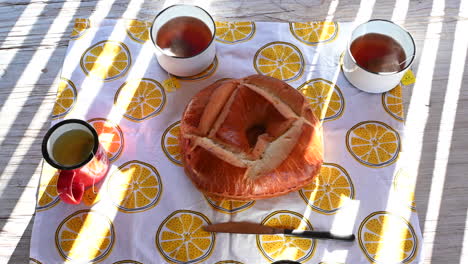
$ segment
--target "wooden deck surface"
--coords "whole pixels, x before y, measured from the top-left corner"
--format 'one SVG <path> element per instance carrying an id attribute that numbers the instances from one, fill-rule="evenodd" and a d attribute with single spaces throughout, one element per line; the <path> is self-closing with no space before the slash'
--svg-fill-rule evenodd
<path id="1" fill-rule="evenodd" d="M 207 9 L 216 20 L 273 21 L 304 21 L 329 19 L 339 21 L 363 21 L 373 18 L 391 19 L 405 26 L 413 35 L 417 43 L 418 56 L 413 67 L 417 80 L 413 88 L 405 91 L 407 141 L 405 146 L 413 165 L 412 169 L 417 175 L 416 200 L 424 239 L 425 263 L 468 263 L 468 179 L 468 73 L 466 63 L 468 40 L 468 1 L 444 0 L 419 1 L 399 0 L 375 0 L 361 1 L 339 0 L 329 1 L 307 0 L 241 0 L 237 1 L 215 0 L 193 1 L 141 1 L 17 0 L 1 0 L 0 5 L 0 213 L 0 263 L 27 263 L 35 202 L 35 198 L 41 167 L 40 143 L 50 123 L 50 116 L 55 96 L 56 86 L 74 19 L 78 17 L 135 18 L 151 20 L 163 7 L 175 3 L 197 3 Z"/>

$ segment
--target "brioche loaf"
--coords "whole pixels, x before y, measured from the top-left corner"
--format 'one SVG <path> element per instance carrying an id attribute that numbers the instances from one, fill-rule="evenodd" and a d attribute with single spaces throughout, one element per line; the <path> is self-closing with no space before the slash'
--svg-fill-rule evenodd
<path id="1" fill-rule="evenodd" d="M 309 107 L 306 98 L 295 89 L 283 81 L 263 75 L 253 75 L 245 78 L 225 80 L 216 82 L 197 93 L 186 107 L 182 118 L 180 140 L 183 164 L 187 175 L 198 189 L 208 196 L 236 200 L 251 200 L 277 196 L 298 190 L 311 182 L 318 173 L 323 160 L 322 129 L 321 124 Z"/>

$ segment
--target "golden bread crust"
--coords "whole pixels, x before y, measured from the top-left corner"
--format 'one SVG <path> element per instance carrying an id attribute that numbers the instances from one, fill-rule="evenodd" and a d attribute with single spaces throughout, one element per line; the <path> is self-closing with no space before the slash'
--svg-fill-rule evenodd
<path id="1" fill-rule="evenodd" d="M 251 200 L 277 196 L 298 190 L 310 183 L 319 172 L 323 159 L 322 129 L 321 124 L 310 109 L 304 96 L 286 83 L 271 77 L 260 75 L 253 75 L 241 79 L 216 82 L 202 90 L 193 98 L 186 108 L 181 123 L 180 141 L 185 172 L 199 190 L 209 196 L 235 200 Z"/>

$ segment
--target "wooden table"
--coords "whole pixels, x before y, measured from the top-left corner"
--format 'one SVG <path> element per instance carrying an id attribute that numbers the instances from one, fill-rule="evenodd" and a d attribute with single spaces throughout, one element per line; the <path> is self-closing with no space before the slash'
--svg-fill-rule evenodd
<path id="1" fill-rule="evenodd" d="M 361 22 L 373 18 L 391 19 L 405 26 L 413 35 L 417 44 L 418 55 L 413 68 L 418 80 L 413 88 L 405 91 L 405 103 L 407 116 L 405 150 L 411 153 L 412 173 L 417 173 L 416 200 L 424 239 L 425 263 L 468 263 L 468 219 L 467 215 L 468 197 L 468 182 L 463 171 L 468 171 L 468 103 L 468 76 L 466 62 L 468 39 L 468 1 L 447 0 L 419 1 L 400 0 L 360 1 L 339 0 L 329 1 L 307 0 L 254 0 L 250 1 L 202 0 L 195 2 L 209 10 L 217 20 L 276 21 L 293 21 L 328 20 Z M 163 6 L 187 1 L 99 1 L 59 0 L 55 1 L 23 0 L 3 0 L 0 4 L 0 182 L 0 263 L 26 263 L 29 255 L 29 244 L 33 222 L 36 192 L 42 164 L 40 149 L 42 138 L 50 123 L 50 116 L 55 96 L 56 88 L 74 18 L 80 17 L 135 18 L 151 20 Z"/>

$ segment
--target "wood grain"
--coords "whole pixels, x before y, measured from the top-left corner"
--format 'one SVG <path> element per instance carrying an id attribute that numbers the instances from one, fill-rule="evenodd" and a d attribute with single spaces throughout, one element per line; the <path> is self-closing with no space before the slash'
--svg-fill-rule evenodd
<path id="1" fill-rule="evenodd" d="M 466 43 L 465 39 L 468 14 L 459 10 L 468 10 L 467 1 L 420 1 L 398 0 L 357 1 L 343 0 L 328 1 L 286 0 L 236 0 L 195 1 L 207 9 L 217 20 L 272 21 L 305 21 L 330 19 L 338 21 L 364 21 L 370 18 L 394 19 L 412 33 L 417 43 L 418 55 L 413 68 L 419 80 L 414 88 L 405 90 L 405 106 L 409 110 L 407 124 L 411 129 L 408 140 L 415 145 L 408 150 L 417 177 L 416 198 L 421 225 L 425 239 L 425 263 L 460 263 L 467 260 L 468 256 L 462 254 L 463 241 L 467 231 L 468 182 L 464 172 L 468 170 L 468 103 L 468 78 L 466 58 L 457 58 L 458 54 L 466 57 Z M 5 0 L 0 3 L 0 212 L 0 263 L 26 263 L 29 255 L 29 248 L 36 193 L 41 167 L 40 142 L 50 122 L 50 115 L 54 99 L 57 80 L 64 57 L 74 18 L 78 17 L 135 18 L 151 20 L 163 6 L 190 1 L 121 1 Z M 457 29 L 464 26 L 465 31 Z"/>

